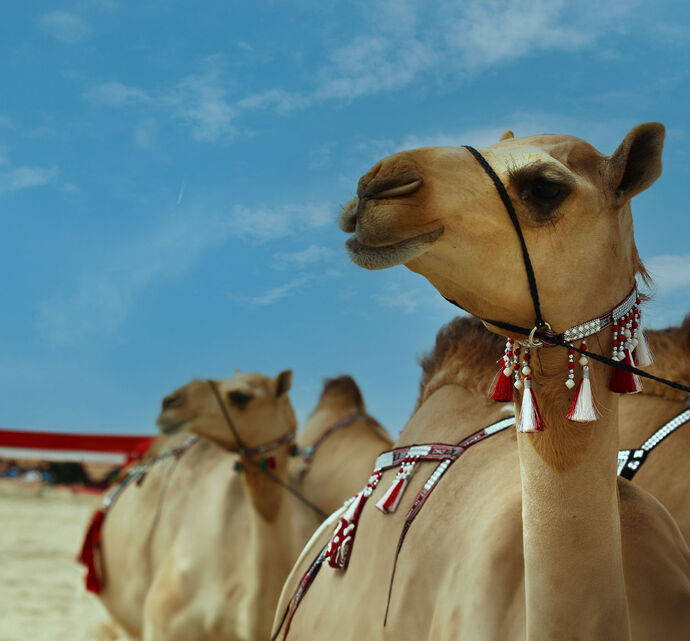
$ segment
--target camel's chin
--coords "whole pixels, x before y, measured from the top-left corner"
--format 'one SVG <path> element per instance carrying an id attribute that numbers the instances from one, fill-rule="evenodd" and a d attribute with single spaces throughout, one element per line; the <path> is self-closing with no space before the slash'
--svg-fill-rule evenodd
<path id="1" fill-rule="evenodd" d="M 370 270 L 383 269 L 406 263 L 424 254 L 443 233 L 443 227 L 433 231 L 393 244 L 385 246 L 374 246 L 364 245 L 354 236 L 346 241 L 345 246 L 352 261 L 359 266 Z"/>

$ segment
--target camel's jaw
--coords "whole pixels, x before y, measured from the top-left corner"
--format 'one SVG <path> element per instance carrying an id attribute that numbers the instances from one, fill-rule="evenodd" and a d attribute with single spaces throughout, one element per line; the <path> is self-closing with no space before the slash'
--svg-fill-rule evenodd
<path id="1" fill-rule="evenodd" d="M 367 245 L 358 240 L 357 235 L 353 235 L 345 244 L 348 253 L 353 262 L 359 266 L 368 269 L 383 269 L 406 263 L 420 256 L 430 249 L 431 245 L 442 235 L 444 230 L 442 226 L 436 229 L 390 245 L 376 246 Z"/>

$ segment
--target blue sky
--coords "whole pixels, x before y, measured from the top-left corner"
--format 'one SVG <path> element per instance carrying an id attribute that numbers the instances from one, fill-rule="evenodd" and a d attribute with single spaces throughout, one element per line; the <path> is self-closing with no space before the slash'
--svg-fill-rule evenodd
<path id="1" fill-rule="evenodd" d="M 0 193 L 3 310 L 0 316 L 0 424 L 17 428 L 136 433 L 152 431 L 161 396 L 194 377 L 226 377 L 237 368 L 271 374 L 294 368 L 292 399 L 301 420 L 313 408 L 323 377 L 351 372 L 360 384 L 371 411 L 394 433 L 405 423 L 414 403 L 419 372 L 415 359 L 432 344 L 437 329 L 455 313 L 424 280 L 403 268 L 369 273 L 349 263 L 335 222 L 339 207 L 352 197 L 358 177 L 381 157 L 405 148 L 427 145 L 492 144 L 507 127 L 520 136 L 547 132 L 577 134 L 609 154 L 636 123 L 658 119 L 667 125 L 664 175 L 634 203 L 638 247 L 657 280 L 656 298 L 645 311 L 656 327 L 679 322 L 690 306 L 689 128 L 690 8 L 683 2 L 563 2 L 558 0 L 393 2 L 129 2 L 76 0 L 7 4 L 0 25 Z"/>

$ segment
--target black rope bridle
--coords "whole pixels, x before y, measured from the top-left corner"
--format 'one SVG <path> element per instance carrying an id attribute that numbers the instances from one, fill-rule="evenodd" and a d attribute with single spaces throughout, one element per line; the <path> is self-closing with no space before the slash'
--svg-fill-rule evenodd
<path id="1" fill-rule="evenodd" d="M 543 345 L 550 346 L 555 345 L 571 349 L 592 359 L 611 366 L 686 392 L 690 392 L 690 386 L 672 381 L 656 376 L 622 361 L 617 361 L 607 357 L 576 346 L 551 330 L 550 326 L 542 317 L 537 283 L 529 253 L 519 221 L 517 214 L 505 186 L 491 166 L 481 153 L 471 146 L 462 146 L 470 152 L 491 179 L 509 215 L 520 242 L 530 292 L 535 312 L 535 328 L 529 329 L 499 320 L 487 319 L 480 319 L 487 323 L 516 334 L 530 337 L 530 343 L 534 345 L 533 338 L 538 339 Z M 447 301 L 463 310 L 460 305 L 452 299 L 446 298 Z"/>
<path id="2" fill-rule="evenodd" d="M 259 470 L 276 484 L 284 488 L 312 510 L 323 520 L 329 516 L 298 491 L 290 485 L 282 481 L 279 477 L 269 470 L 262 467 L 260 463 L 254 459 L 252 453 L 255 448 L 247 447 L 240 436 L 221 397 L 215 381 L 209 379 L 208 382 L 215 396 L 225 421 L 229 428 L 238 446 L 238 452 L 241 457 L 251 465 Z"/>

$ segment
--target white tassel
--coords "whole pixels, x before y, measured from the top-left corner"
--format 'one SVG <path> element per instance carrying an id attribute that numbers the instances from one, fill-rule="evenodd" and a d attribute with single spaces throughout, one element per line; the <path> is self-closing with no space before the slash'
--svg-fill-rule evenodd
<path id="1" fill-rule="evenodd" d="M 526 376 L 524 382 L 524 389 L 517 427 L 517 431 L 523 433 L 532 433 L 544 431 L 545 427 L 540 413 L 539 408 L 531 388 L 531 378 Z"/>
<path id="2" fill-rule="evenodd" d="M 638 333 L 637 344 L 634 351 L 634 360 L 638 366 L 645 367 L 649 366 L 653 364 L 653 359 L 646 337 L 645 333 L 641 328 Z"/>
<path id="3" fill-rule="evenodd" d="M 575 394 L 567 417 L 568 420 L 576 422 L 590 422 L 595 421 L 597 417 L 594 405 L 589 374 L 589 366 L 584 366 L 582 372 L 582 377 L 578 389 Z"/>
<path id="4" fill-rule="evenodd" d="M 376 507 L 384 513 L 392 513 L 397 509 L 407 484 L 407 478 L 396 478 L 387 491 L 376 504 Z"/>

